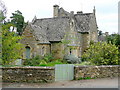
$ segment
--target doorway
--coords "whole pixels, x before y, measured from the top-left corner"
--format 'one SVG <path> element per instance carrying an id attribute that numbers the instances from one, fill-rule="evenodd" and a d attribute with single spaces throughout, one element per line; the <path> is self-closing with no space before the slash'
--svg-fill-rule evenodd
<path id="1" fill-rule="evenodd" d="M 28 46 L 26 46 L 26 59 L 30 59 L 30 47 Z"/>

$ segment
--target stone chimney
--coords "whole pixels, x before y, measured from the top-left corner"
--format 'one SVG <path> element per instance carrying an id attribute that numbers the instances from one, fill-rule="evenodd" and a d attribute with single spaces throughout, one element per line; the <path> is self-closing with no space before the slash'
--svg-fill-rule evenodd
<path id="1" fill-rule="evenodd" d="M 83 12 L 81 11 L 77 11 L 77 14 L 83 14 Z"/>
<path id="2" fill-rule="evenodd" d="M 53 8 L 53 17 L 58 17 L 59 10 L 59 6 L 58 5 L 54 5 Z"/>
<path id="3" fill-rule="evenodd" d="M 96 11 L 95 7 L 94 5 L 93 13 L 95 16 Z"/>

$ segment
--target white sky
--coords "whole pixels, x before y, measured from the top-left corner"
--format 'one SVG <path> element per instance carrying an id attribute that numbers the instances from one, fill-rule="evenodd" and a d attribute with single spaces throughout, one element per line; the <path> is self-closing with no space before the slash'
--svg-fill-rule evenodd
<path id="1" fill-rule="evenodd" d="M 25 16 L 25 21 L 31 21 L 34 17 L 36 14 L 37 18 L 49 18 L 53 16 L 53 5 L 57 4 L 61 7 L 62 7 L 67 11 L 74 11 L 76 13 L 77 11 L 81 11 L 81 10 L 86 13 L 89 13 L 93 12 L 93 8 L 95 5 L 96 9 L 96 15 L 98 27 L 98 29 L 103 31 L 104 32 L 109 32 L 110 34 L 116 32 L 117 34 L 118 30 L 118 1 L 120 0 L 2 0 L 5 4 L 7 8 L 7 16 L 10 17 L 13 12 L 17 10 L 20 10 L 23 14 L 24 18 Z"/>

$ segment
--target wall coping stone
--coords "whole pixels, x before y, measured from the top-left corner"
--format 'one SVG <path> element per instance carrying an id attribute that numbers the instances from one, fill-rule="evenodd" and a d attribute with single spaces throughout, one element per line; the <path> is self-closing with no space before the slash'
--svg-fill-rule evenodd
<path id="1" fill-rule="evenodd" d="M 84 68 L 87 67 L 85 68 L 90 67 L 119 67 L 119 65 L 105 65 L 97 66 L 85 65 L 81 66 L 78 65 L 74 67 L 80 67 Z"/>
<path id="2" fill-rule="evenodd" d="M 22 67 L 18 66 L 20 67 L 16 66 L 14 67 L 0 67 L 2 69 L 41 69 L 52 70 L 56 68 L 53 67 L 45 67 L 33 66 L 24 66 Z"/>
<path id="3" fill-rule="evenodd" d="M 0 69 L 2 69 L 6 68 L 6 69 L 8 68 L 15 69 L 13 68 L 17 69 L 15 68 L 22 69 L 55 69 L 55 67 L 51 67 L 45 66 L 47 67 L 37 66 L 17 66 L 13 67 L 0 67 Z M 78 65 L 73 67 L 76 67 L 74 68 L 79 67 L 83 68 L 94 67 L 119 67 L 119 65 L 103 65 L 99 66 L 85 65 Z"/>

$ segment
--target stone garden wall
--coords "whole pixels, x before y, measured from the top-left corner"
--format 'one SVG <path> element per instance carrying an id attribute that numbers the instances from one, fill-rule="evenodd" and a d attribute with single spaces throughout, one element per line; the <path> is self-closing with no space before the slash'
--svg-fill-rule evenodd
<path id="1" fill-rule="evenodd" d="M 2 78 L 3 82 L 53 82 L 55 78 L 54 79 L 55 74 L 54 76 L 55 72 L 54 74 L 54 68 L 52 67 L 5 67 L 3 68 L 2 69 Z"/>
<path id="2" fill-rule="evenodd" d="M 115 65 L 116 66 L 112 65 L 108 65 L 110 66 L 103 65 L 105 66 L 75 66 L 75 70 L 74 68 L 75 72 L 74 76 L 75 80 L 77 80 L 81 78 L 81 79 L 84 78 L 88 77 L 89 78 L 103 78 L 112 77 L 110 78 L 114 77 L 118 77 L 118 73 L 119 75 L 118 70 L 119 66 Z"/>
<path id="3" fill-rule="evenodd" d="M 2 67 L 2 78 L 3 82 L 54 82 L 55 80 L 55 68 L 53 67 Z M 91 78 L 101 78 L 112 77 L 110 78 L 114 77 L 118 77 L 118 73 L 119 75 L 118 70 L 119 66 L 115 65 L 117 66 L 75 66 L 74 69 L 74 78 L 75 80 L 79 80 L 79 79 L 88 77 Z"/>

